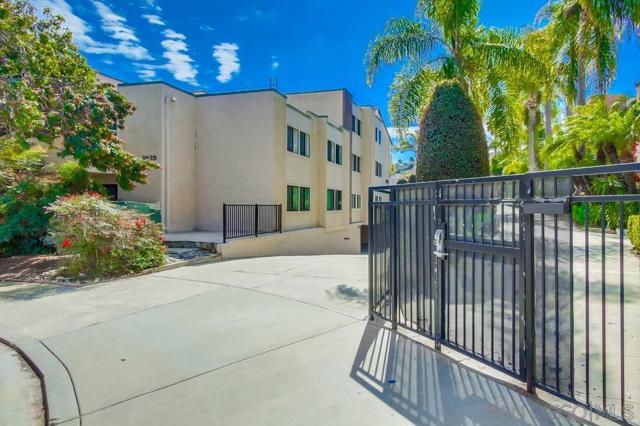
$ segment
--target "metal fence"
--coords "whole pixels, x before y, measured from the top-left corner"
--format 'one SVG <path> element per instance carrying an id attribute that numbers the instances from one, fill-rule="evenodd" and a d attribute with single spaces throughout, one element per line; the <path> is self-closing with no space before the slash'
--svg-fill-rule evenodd
<path id="1" fill-rule="evenodd" d="M 619 165 L 378 187 L 369 188 L 369 201 L 382 194 L 383 201 L 369 203 L 369 300 L 371 314 L 434 339 L 437 347 L 447 345 L 525 382 L 529 391 L 539 388 L 621 423 L 635 424 L 640 408 L 640 367 L 637 361 L 640 350 L 640 257 L 633 250 L 624 228 L 627 216 L 640 213 L 640 194 L 625 193 L 624 178 L 640 172 L 640 163 Z M 588 193 L 595 188 L 607 195 Z"/>
<path id="2" fill-rule="evenodd" d="M 262 234 L 278 233 L 282 231 L 282 205 L 239 204 L 223 204 L 223 241 L 226 243 L 228 239 L 247 237 L 251 236 L 256 237 Z"/>

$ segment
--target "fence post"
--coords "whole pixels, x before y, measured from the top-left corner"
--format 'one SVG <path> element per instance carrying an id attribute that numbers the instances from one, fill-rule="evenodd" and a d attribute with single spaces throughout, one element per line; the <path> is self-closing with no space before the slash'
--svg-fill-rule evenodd
<path id="1" fill-rule="evenodd" d="M 435 322 L 434 326 L 435 336 L 435 346 L 436 350 L 441 350 L 441 345 L 445 332 L 445 323 L 444 319 L 445 311 L 445 300 L 444 296 L 445 286 L 445 276 L 444 272 L 447 260 L 443 258 L 432 257 L 435 263 L 435 278 L 436 282 L 435 303 L 434 302 L 435 310 Z M 442 188 L 436 183 L 434 188 L 435 202 L 433 209 L 433 217 L 435 224 L 435 230 L 442 230 L 446 237 L 444 208 L 441 204 L 442 196 Z M 435 235 L 427 235 L 430 240 Z"/>
<path id="2" fill-rule="evenodd" d="M 398 261 L 397 240 L 397 205 L 395 204 L 396 198 L 396 189 L 390 189 L 390 227 L 390 256 L 391 260 L 390 264 L 391 270 L 391 279 L 390 283 L 391 289 L 391 309 L 392 329 L 397 329 L 398 315 L 399 308 L 398 303 L 398 270 L 397 265 Z"/>
<path id="3" fill-rule="evenodd" d="M 374 253 L 372 249 L 374 219 L 373 214 L 374 210 L 373 205 L 373 188 L 368 188 L 368 217 L 367 221 L 368 241 L 367 247 L 368 253 L 368 285 L 369 307 L 369 319 L 374 321 L 374 316 L 373 273 L 373 257 Z"/>
<path id="4" fill-rule="evenodd" d="M 227 204 L 225 203 L 223 203 L 223 243 L 226 243 L 227 241 Z"/>
<path id="5" fill-rule="evenodd" d="M 255 204 L 254 221 L 254 225 L 255 237 L 258 237 L 258 226 L 259 220 L 258 222 L 259 209 L 259 205 L 257 204 Z"/>
<path id="6" fill-rule="evenodd" d="M 520 184 L 520 196 L 521 200 L 520 215 L 522 226 L 520 240 L 524 247 L 521 247 L 524 263 L 521 267 L 523 284 L 521 287 L 521 296 L 520 298 L 522 310 L 521 316 L 522 320 L 520 330 L 524 330 L 523 352 L 521 349 L 521 360 L 524 354 L 525 377 L 527 392 L 531 393 L 535 393 L 536 367 L 535 306 L 535 287 L 534 266 L 535 246 L 534 231 L 535 219 L 533 214 L 523 214 L 522 204 L 527 199 L 533 198 L 534 194 L 533 182 L 532 178 L 525 176 Z"/>

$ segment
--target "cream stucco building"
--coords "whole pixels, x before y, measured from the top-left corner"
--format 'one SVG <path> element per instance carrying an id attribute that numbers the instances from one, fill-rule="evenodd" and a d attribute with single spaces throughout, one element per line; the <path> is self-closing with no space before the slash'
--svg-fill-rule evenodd
<path id="1" fill-rule="evenodd" d="M 272 236 L 274 247 L 265 250 L 272 254 L 291 251 L 290 238 L 298 239 L 302 253 L 357 252 L 367 224 L 367 187 L 388 182 L 391 162 L 390 139 L 379 110 L 374 107 L 357 105 L 346 89 L 284 94 L 272 89 L 225 93 L 187 92 L 162 82 L 124 83 L 110 81 L 118 84 L 118 88 L 137 108 L 120 133 L 127 150 L 158 162 L 162 168 L 151 172 L 149 182 L 129 192 L 118 189 L 118 199 L 157 204 L 161 208 L 163 225 L 168 233 L 196 231 L 223 231 L 223 204 L 282 204 L 282 235 Z M 114 190 L 113 176 L 99 173 L 98 178 Z M 266 240 L 260 244 L 271 244 Z"/>

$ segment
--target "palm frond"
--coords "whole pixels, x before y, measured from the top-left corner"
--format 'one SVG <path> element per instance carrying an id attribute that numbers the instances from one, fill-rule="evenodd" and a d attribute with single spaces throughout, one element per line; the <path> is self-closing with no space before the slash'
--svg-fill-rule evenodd
<path id="1" fill-rule="evenodd" d="M 417 5 L 417 13 L 424 16 L 438 24 L 443 29 L 443 33 L 446 39 L 450 39 L 463 28 L 469 26 L 474 26 L 477 21 L 480 8 L 480 0 L 418 0 Z"/>
<path id="2" fill-rule="evenodd" d="M 403 136 L 407 129 L 418 122 L 421 113 L 430 98 L 431 92 L 436 83 L 443 79 L 442 68 L 424 67 L 416 71 L 407 67 L 397 74 L 390 88 L 389 110 L 393 125 L 397 128 L 400 135 Z"/>
<path id="3" fill-rule="evenodd" d="M 376 73 L 382 65 L 392 64 L 402 61 L 419 61 L 430 56 L 439 48 L 445 47 L 439 31 L 423 23 L 404 17 L 391 19 L 387 24 L 384 32 L 375 38 L 370 44 L 365 59 L 367 82 L 371 85 Z"/>

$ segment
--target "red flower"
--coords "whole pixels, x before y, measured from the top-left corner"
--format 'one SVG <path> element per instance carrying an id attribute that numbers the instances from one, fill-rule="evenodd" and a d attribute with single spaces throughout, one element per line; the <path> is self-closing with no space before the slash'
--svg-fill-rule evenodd
<path id="1" fill-rule="evenodd" d="M 61 246 L 66 249 L 72 247 L 72 243 L 70 239 L 69 238 L 65 238 L 62 242 Z"/>
<path id="2" fill-rule="evenodd" d="M 139 230 L 143 229 L 141 228 L 146 225 L 146 219 L 142 218 L 139 218 L 134 221 L 136 222 L 134 222 L 137 229 Z"/>

